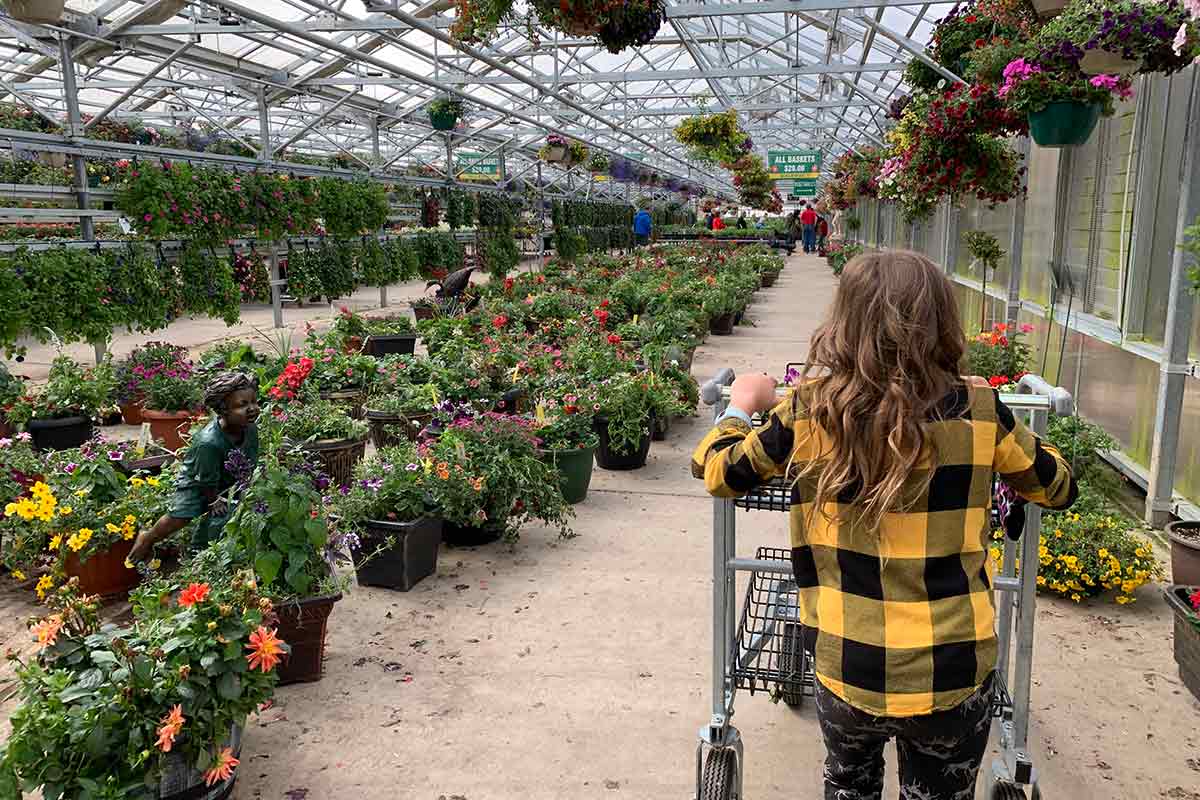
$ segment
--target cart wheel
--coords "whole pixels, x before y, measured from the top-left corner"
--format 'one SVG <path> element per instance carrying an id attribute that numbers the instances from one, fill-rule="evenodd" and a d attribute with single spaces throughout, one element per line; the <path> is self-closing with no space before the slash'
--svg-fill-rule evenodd
<path id="1" fill-rule="evenodd" d="M 989 796 L 989 800 L 1026 800 L 1024 789 L 1017 785 L 1010 783 L 1000 781 L 993 785 Z"/>
<path id="2" fill-rule="evenodd" d="M 710 749 L 705 760 L 701 790 L 698 800 L 732 800 L 735 785 L 736 773 L 736 753 L 732 747 L 722 749 Z"/>
<path id="3" fill-rule="evenodd" d="M 778 665 L 779 671 L 785 675 L 796 675 L 795 684 L 787 683 L 781 684 L 781 697 L 784 703 L 790 707 L 797 708 L 802 705 L 804 698 L 803 686 L 800 682 L 806 672 L 807 658 L 803 643 L 803 626 L 796 623 L 789 623 L 783 626 Z"/>

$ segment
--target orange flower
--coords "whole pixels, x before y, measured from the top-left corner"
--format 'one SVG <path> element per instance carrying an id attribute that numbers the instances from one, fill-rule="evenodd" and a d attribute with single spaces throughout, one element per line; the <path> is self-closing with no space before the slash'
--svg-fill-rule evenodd
<path id="1" fill-rule="evenodd" d="M 211 590 L 207 583 L 198 584 L 194 583 L 184 589 L 180 594 L 179 603 L 180 607 L 188 607 L 205 600 Z"/>
<path id="2" fill-rule="evenodd" d="M 260 626 L 249 636 L 249 644 L 245 647 L 252 652 L 246 656 L 251 671 L 257 668 L 264 673 L 269 672 L 275 667 L 284 651 L 282 640 L 277 637 L 275 629 L 269 630 L 264 626 Z"/>
<path id="3" fill-rule="evenodd" d="M 171 710 L 169 714 L 160 721 L 162 725 L 158 730 L 158 739 L 156 744 L 162 752 L 170 752 L 176 737 L 181 730 L 185 721 L 181 706 L 177 704 Z"/>
<path id="4" fill-rule="evenodd" d="M 217 755 L 215 765 L 203 773 L 206 786 L 211 786 L 218 782 L 227 780 L 241 761 L 234 757 L 231 747 L 226 747 Z"/>
<path id="5" fill-rule="evenodd" d="M 64 624 L 61 614 L 54 614 L 34 625 L 30 628 L 30 632 L 36 636 L 39 651 L 54 644 L 60 631 Z"/>

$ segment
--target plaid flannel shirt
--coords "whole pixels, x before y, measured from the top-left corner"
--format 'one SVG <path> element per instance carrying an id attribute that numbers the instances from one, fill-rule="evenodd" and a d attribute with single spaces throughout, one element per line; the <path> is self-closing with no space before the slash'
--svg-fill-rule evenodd
<path id="1" fill-rule="evenodd" d="M 997 651 L 989 544 L 989 515 L 993 476 L 997 473 L 1026 500 L 1051 508 L 1065 508 L 1074 501 L 1077 490 L 1068 464 L 1057 451 L 1020 423 L 985 382 L 970 380 L 944 399 L 926 430 L 938 463 L 925 459 L 906 484 L 904 510 L 886 514 L 878 534 L 855 522 L 853 505 L 829 503 L 828 516 L 811 514 L 817 481 L 809 476 L 793 483 L 790 524 L 793 568 L 799 591 L 800 611 L 815 657 L 815 673 L 824 686 L 851 705 L 877 716 L 907 717 L 953 708 L 972 695 L 994 669 Z M 805 415 L 804 387 L 798 388 L 774 409 L 756 430 L 736 418 L 723 419 L 694 451 L 692 471 L 716 497 L 737 497 L 796 466 L 821 459 L 828 450 L 828 437 Z"/>

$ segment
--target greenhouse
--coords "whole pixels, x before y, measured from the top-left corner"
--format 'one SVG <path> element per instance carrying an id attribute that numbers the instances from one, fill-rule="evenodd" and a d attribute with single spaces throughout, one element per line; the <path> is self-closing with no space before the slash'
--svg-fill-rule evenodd
<path id="1" fill-rule="evenodd" d="M 0 0 L 0 641 L 0 799 L 95 800 L 610 798 L 929 800 L 1137 797 L 1200 800 L 1200 315 L 1200 0 Z"/>

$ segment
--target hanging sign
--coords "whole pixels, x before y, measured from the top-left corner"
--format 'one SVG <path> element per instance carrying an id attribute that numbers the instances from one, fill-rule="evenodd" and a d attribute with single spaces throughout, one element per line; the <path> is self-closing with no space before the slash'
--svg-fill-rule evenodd
<path id="1" fill-rule="evenodd" d="M 777 181 L 791 181 L 789 199 L 797 199 L 815 196 L 823 156 L 819 150 L 769 150 L 767 167 L 771 177 Z"/>
<path id="2" fill-rule="evenodd" d="M 455 154 L 457 177 L 461 179 L 468 179 L 498 181 L 503 178 L 499 154 L 483 156 L 479 153 L 462 152 Z"/>

